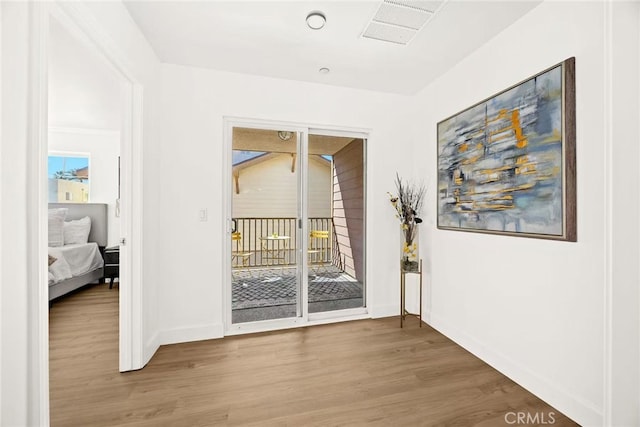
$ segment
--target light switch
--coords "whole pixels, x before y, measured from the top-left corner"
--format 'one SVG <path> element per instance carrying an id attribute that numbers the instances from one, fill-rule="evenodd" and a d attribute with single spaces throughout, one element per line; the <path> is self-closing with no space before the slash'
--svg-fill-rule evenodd
<path id="1" fill-rule="evenodd" d="M 203 222 L 206 222 L 208 219 L 208 213 L 206 208 L 199 210 L 199 220 Z"/>

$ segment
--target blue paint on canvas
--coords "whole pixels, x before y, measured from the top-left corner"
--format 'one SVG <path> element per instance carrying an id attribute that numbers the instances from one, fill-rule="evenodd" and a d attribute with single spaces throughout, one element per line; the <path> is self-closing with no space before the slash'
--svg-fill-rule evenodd
<path id="1" fill-rule="evenodd" d="M 521 84 L 438 124 L 438 226 L 465 229 L 553 235 L 562 235 L 563 208 L 562 121 L 562 68 L 559 66 Z"/>

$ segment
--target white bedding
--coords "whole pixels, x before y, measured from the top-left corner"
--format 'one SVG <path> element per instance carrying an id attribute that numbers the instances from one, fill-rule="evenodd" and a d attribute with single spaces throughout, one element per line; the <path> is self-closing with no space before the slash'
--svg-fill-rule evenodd
<path id="1" fill-rule="evenodd" d="M 79 276 L 99 268 L 103 267 L 104 262 L 99 250 L 97 243 L 92 242 L 84 244 L 76 244 L 66 245 L 59 247 L 48 247 L 48 254 L 58 259 L 49 266 L 49 285 L 51 285 L 73 277 Z"/>

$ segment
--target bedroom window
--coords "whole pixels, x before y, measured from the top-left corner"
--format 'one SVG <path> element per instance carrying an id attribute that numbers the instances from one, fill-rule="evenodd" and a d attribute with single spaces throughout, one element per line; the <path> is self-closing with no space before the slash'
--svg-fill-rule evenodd
<path id="1" fill-rule="evenodd" d="M 89 191 L 90 187 L 89 172 L 89 156 L 80 154 L 52 154 L 48 156 L 48 173 L 49 203 L 85 203 L 89 202 Z"/>

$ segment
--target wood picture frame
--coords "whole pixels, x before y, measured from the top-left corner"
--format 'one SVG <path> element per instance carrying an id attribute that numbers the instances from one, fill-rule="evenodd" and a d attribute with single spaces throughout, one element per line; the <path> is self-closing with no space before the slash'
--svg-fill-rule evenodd
<path id="1" fill-rule="evenodd" d="M 437 128 L 438 187 L 437 225 L 438 229 L 560 240 L 573 242 L 577 240 L 576 165 L 575 70 L 575 58 L 572 57 L 439 122 Z"/>

